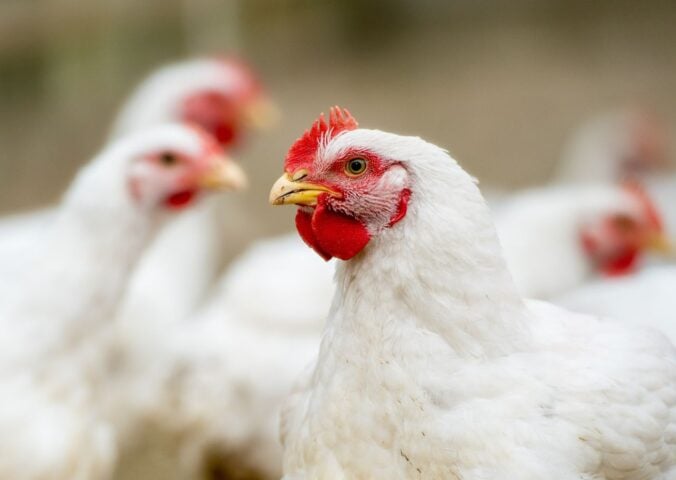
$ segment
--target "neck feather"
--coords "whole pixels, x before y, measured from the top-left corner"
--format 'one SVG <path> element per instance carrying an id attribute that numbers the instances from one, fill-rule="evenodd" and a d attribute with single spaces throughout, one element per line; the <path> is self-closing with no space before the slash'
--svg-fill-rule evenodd
<path id="1" fill-rule="evenodd" d="M 360 255 L 337 267 L 337 290 L 329 322 L 329 331 L 347 331 L 349 336 L 360 341 L 377 343 L 382 340 L 379 336 L 400 325 L 430 332 L 442 338 L 458 356 L 481 357 L 499 355 L 522 347 L 527 335 L 523 325 L 524 307 L 505 265 L 488 208 L 472 178 L 442 151 L 437 149 L 425 162 L 417 161 L 415 167 L 406 165 L 414 185 L 409 210 L 405 218 L 398 224 L 376 236 Z"/>

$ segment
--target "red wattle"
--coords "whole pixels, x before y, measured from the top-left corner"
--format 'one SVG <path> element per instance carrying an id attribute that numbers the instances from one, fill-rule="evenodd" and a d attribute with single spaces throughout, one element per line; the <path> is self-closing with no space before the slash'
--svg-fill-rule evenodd
<path id="1" fill-rule="evenodd" d="M 312 213 L 310 213 L 301 209 L 298 209 L 295 219 L 296 227 L 303 241 L 316 252 L 326 261 L 330 260 L 332 256 L 324 251 L 323 251 L 318 242 L 312 227 Z"/>
<path id="2" fill-rule="evenodd" d="M 192 203 L 196 195 L 196 191 L 192 190 L 185 190 L 172 194 L 166 198 L 165 203 L 166 206 L 172 209 L 180 209 L 185 207 Z"/>
<path id="3" fill-rule="evenodd" d="M 333 211 L 329 209 L 320 201 L 312 217 L 312 230 L 322 251 L 328 252 L 331 256 L 344 260 L 348 260 L 358 254 L 366 245 L 369 241 L 371 237 L 365 226 L 360 222 L 353 218 Z"/>
<path id="4" fill-rule="evenodd" d="M 351 217 L 331 211 L 321 201 L 312 213 L 299 209 L 296 216 L 296 226 L 299 233 L 305 243 L 318 253 L 323 259 L 327 261 L 334 257 L 344 260 L 348 260 L 360 252 L 370 240 L 370 234 L 363 224 Z"/>
<path id="5" fill-rule="evenodd" d="M 602 265 L 602 270 L 605 275 L 615 277 L 630 274 L 635 270 L 639 255 L 639 251 L 636 249 L 629 249 L 624 252 L 610 259 Z"/>
<path id="6" fill-rule="evenodd" d="M 232 146 L 236 141 L 236 131 L 235 126 L 231 124 L 226 124 L 225 122 L 222 122 L 212 125 L 208 129 L 214 136 L 217 140 L 220 145 L 225 146 Z"/>

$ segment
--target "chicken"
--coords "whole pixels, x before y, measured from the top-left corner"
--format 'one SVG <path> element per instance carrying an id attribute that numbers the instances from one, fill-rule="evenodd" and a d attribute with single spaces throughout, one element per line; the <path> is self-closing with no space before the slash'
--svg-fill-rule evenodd
<path id="1" fill-rule="evenodd" d="M 81 170 L 65 197 L 53 223 L 40 239 L 42 249 L 8 300 L 0 306 L 0 397 L 2 401 L 0 412 L 0 478 L 25 479 L 103 479 L 109 476 L 115 457 L 114 433 L 105 419 L 106 412 L 97 410 L 103 405 L 99 385 L 109 373 L 104 367 L 106 343 L 102 339 L 135 264 L 157 229 L 172 213 L 182 211 L 201 197 L 203 191 L 216 188 L 238 188 L 243 184 L 244 175 L 237 165 L 224 157 L 219 146 L 209 135 L 194 128 L 178 125 L 166 125 L 128 136 L 113 143 Z"/>
<path id="2" fill-rule="evenodd" d="M 611 184 L 621 180 L 631 179 L 641 182 L 655 201 L 663 215 L 668 231 L 676 235 L 676 178 L 669 161 L 667 129 L 662 119 L 650 112 L 638 109 L 622 109 L 599 116 L 584 123 L 574 134 L 566 146 L 554 176 L 553 183 L 564 184 Z"/>
<path id="3" fill-rule="evenodd" d="M 274 120 L 276 112 L 250 68 L 240 60 L 215 58 L 196 60 L 169 66 L 155 73 L 138 88 L 118 117 L 113 133 L 130 131 L 148 124 L 174 119 L 201 126 L 214 136 L 228 150 L 240 143 L 251 128 L 262 127 Z M 130 331 L 129 336 L 135 337 L 152 329 L 183 320 L 194 311 L 205 298 L 210 287 L 224 263 L 223 246 L 229 229 L 232 212 L 222 200 L 214 198 L 187 213 L 163 230 L 142 260 L 129 286 L 129 291 L 120 310 L 120 319 Z"/>
<path id="4" fill-rule="evenodd" d="M 513 193 L 490 191 L 489 203 L 494 213 L 505 256 L 523 295 L 542 298 L 556 296 L 589 280 L 597 269 L 601 273 L 611 265 L 597 265 L 590 253 L 586 252 L 581 241 L 582 226 L 599 226 L 618 216 L 632 217 L 648 235 L 653 228 L 647 220 L 647 212 L 635 208 L 636 195 L 632 195 L 632 189 L 621 188 L 617 181 L 628 177 L 648 183 L 650 200 L 658 205 L 665 231 L 676 233 L 676 179 L 657 179 L 654 174 L 664 175 L 667 169 L 665 129 L 659 118 L 643 110 L 623 109 L 588 121 L 576 132 L 566 148 L 553 182 L 546 186 Z M 331 299 L 333 263 L 324 265 L 311 257 L 301 243 L 288 234 L 255 243 L 241 255 L 227 273 L 228 288 L 223 290 L 242 318 L 277 319 L 281 314 L 295 319 L 311 328 L 320 329 Z M 299 295 L 306 299 L 302 308 L 276 308 L 280 301 L 292 301 L 293 295 Z M 627 264 L 621 273 L 629 274 L 641 263 L 642 251 Z M 614 236 L 607 234 L 601 238 L 603 246 L 612 247 Z M 292 280 L 289 290 L 280 285 L 281 273 Z M 256 298 L 274 298 L 278 301 L 259 302 Z M 294 267 L 291 272 L 287 266 L 292 263 Z M 482 190 L 486 199 L 485 186 Z"/>
<path id="5" fill-rule="evenodd" d="M 270 191 L 272 204 L 297 204 L 296 227 L 304 241 L 323 258 L 338 258 L 335 295 L 313 373 L 292 398 L 283 419 L 285 479 L 406 478 L 625 479 L 676 478 L 676 350 L 660 333 L 572 313 L 542 302 L 522 300 L 504 263 L 490 213 L 474 181 L 445 151 L 418 138 L 359 128 L 348 112 L 334 108 L 327 123 L 322 117 L 287 152 L 284 173 Z"/>
<path id="6" fill-rule="evenodd" d="M 531 189 L 514 195 L 495 210 L 494 214 L 499 237 L 509 269 L 512 274 L 520 293 L 524 296 L 544 299 L 559 295 L 586 282 L 595 272 L 607 276 L 625 275 L 633 272 L 639 266 L 646 251 L 664 251 L 667 247 L 666 233 L 658 210 L 643 188 L 635 183 L 626 183 L 620 186 L 576 185 Z"/>
<path id="7" fill-rule="evenodd" d="M 228 149 L 241 142 L 248 129 L 262 127 L 276 118 L 275 108 L 250 68 L 241 61 L 233 58 L 206 58 L 182 62 L 165 67 L 154 73 L 139 86 L 122 108 L 111 130 L 111 140 L 147 127 L 169 122 L 180 122 L 197 124 L 218 139 L 219 143 Z M 219 212 L 224 206 L 215 198 L 209 199 L 165 227 L 145 256 L 135 273 L 123 306 L 121 316 L 142 328 L 144 319 L 162 318 L 166 322 L 183 318 L 203 300 L 205 291 L 212 282 L 222 263 L 221 247 L 224 228 Z M 13 284 L 14 273 L 23 269 L 26 260 L 31 257 L 35 249 L 34 234 L 44 229 L 54 218 L 53 209 L 46 209 L 36 214 L 23 214 L 20 223 L 11 218 L 0 222 L 0 284 Z M 5 293 L 0 292 L 0 301 Z"/>

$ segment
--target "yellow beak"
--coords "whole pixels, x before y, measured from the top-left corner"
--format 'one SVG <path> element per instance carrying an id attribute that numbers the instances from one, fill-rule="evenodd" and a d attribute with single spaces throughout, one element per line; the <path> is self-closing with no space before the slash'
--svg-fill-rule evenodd
<path id="1" fill-rule="evenodd" d="M 223 155 L 216 155 L 210 159 L 211 167 L 199 178 L 199 184 L 201 188 L 212 190 L 233 190 L 235 191 L 244 189 L 248 184 L 246 175 L 238 164 Z"/>
<path id="2" fill-rule="evenodd" d="M 317 205 L 317 199 L 321 194 L 326 193 L 333 196 L 339 196 L 341 195 L 321 185 L 301 181 L 306 175 L 306 171 L 297 171 L 293 176 L 287 173 L 283 174 L 274 184 L 270 192 L 269 201 L 272 205 L 285 205 L 292 204 L 308 206 L 313 206 Z"/>
<path id="3" fill-rule="evenodd" d="M 668 236 L 661 232 L 657 232 L 659 233 L 654 233 L 648 237 L 645 246 L 646 249 L 653 251 L 659 254 L 670 256 L 675 255 L 676 251 L 673 244 Z"/>
<path id="4" fill-rule="evenodd" d="M 266 97 L 261 97 L 247 104 L 244 110 L 244 121 L 250 128 L 265 130 L 272 128 L 278 123 L 281 117 L 280 111 L 276 104 Z"/>

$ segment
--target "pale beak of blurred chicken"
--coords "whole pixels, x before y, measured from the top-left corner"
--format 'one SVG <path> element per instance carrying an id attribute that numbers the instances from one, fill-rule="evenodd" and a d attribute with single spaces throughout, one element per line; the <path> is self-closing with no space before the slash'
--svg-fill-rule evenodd
<path id="1" fill-rule="evenodd" d="M 659 232 L 653 234 L 649 236 L 646 242 L 645 247 L 646 249 L 662 255 L 671 256 L 676 256 L 676 249 L 674 249 L 674 245 L 670 238 L 664 233 Z"/>
<path id="2" fill-rule="evenodd" d="M 200 187 L 212 190 L 229 190 L 236 191 L 241 190 L 247 187 L 248 183 L 246 174 L 239 165 L 227 157 L 219 154 L 211 158 L 211 164 L 209 168 L 200 179 Z"/>
<path id="3" fill-rule="evenodd" d="M 249 127 L 257 129 L 266 130 L 270 129 L 278 124 L 281 118 L 281 112 L 275 103 L 268 98 L 263 96 L 254 100 L 247 105 L 244 110 L 244 118 L 245 122 Z"/>

